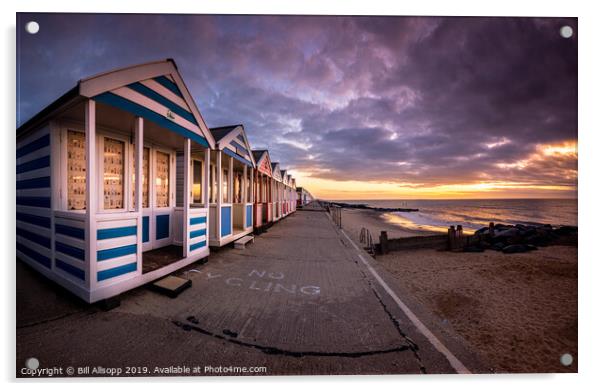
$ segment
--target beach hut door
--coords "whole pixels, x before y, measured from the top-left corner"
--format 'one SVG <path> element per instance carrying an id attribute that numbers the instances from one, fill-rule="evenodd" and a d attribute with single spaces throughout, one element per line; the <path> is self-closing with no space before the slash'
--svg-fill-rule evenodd
<path id="1" fill-rule="evenodd" d="M 143 179 L 144 188 L 143 193 L 146 198 L 145 190 L 150 197 L 144 202 L 143 213 L 143 251 L 147 251 L 172 244 L 173 204 L 174 171 L 173 168 L 175 156 L 172 152 L 155 149 L 145 148 L 144 155 L 144 176 L 148 175 L 151 179 L 148 183 Z"/>
<path id="2" fill-rule="evenodd" d="M 154 179 L 152 184 L 154 192 L 154 200 L 152 207 L 151 231 L 152 235 L 151 240 L 153 249 L 163 247 L 172 244 L 172 226 L 173 218 L 172 209 L 173 195 L 172 195 L 174 184 L 172 161 L 175 157 L 169 152 L 160 150 L 156 150 L 154 154 Z"/>

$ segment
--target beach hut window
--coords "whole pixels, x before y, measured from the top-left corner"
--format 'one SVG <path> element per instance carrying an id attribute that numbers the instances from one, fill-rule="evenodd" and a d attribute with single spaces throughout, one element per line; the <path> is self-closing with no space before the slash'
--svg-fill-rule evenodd
<path id="1" fill-rule="evenodd" d="M 149 179 L 150 175 L 149 170 L 149 158 L 150 152 L 149 148 L 143 148 L 143 158 L 142 181 L 142 202 L 143 208 L 149 208 Z M 132 203 L 134 210 L 136 207 L 136 162 L 137 160 L 134 153 L 133 162 L 132 185 Z"/>
<path id="2" fill-rule="evenodd" d="M 104 185 L 104 209 L 120 209 L 124 208 L 124 173 L 125 143 L 121 141 L 108 138 L 104 138 L 104 171 L 103 175 Z"/>
<path id="3" fill-rule="evenodd" d="M 67 136 L 67 164 L 68 172 L 67 176 L 68 188 L 68 210 L 86 210 L 86 164 L 85 141 L 85 133 L 69 130 Z"/>
<path id="4" fill-rule="evenodd" d="M 202 162 L 198 160 L 193 160 L 193 166 L 192 173 L 193 177 L 192 184 L 192 203 L 202 203 Z"/>
<path id="5" fill-rule="evenodd" d="M 247 173 L 246 183 L 247 189 L 246 194 L 246 198 L 245 202 L 247 202 L 247 203 L 251 202 L 252 191 L 251 177 L 252 179 L 252 169 L 249 169 Z"/>
<path id="6" fill-rule="evenodd" d="M 156 176 L 155 180 L 156 202 L 156 207 L 169 207 L 169 181 L 170 173 L 169 154 L 158 151 L 156 153 Z"/>
<path id="7" fill-rule="evenodd" d="M 228 169 L 223 169 L 222 182 L 222 202 L 224 203 L 228 203 L 228 199 L 229 175 Z"/>
<path id="8" fill-rule="evenodd" d="M 234 202 L 237 203 L 241 203 L 242 201 L 242 173 L 240 172 L 236 172 L 234 178 Z"/>

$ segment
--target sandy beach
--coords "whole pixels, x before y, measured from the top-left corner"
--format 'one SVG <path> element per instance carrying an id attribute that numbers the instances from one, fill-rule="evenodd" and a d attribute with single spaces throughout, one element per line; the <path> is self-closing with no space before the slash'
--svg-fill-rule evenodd
<path id="1" fill-rule="evenodd" d="M 481 253 L 455 253 L 432 250 L 418 250 L 396 252 L 377 257 L 377 261 L 398 278 L 400 284 L 411 292 L 419 302 L 436 314 L 442 322 L 447 322 L 472 345 L 474 349 L 488 359 L 496 372 L 575 372 L 577 368 L 577 247 L 549 246 L 529 253 L 517 254 L 508 254 L 492 251 Z M 576 359 L 571 367 L 564 367 L 559 360 L 563 353 L 569 353 Z"/>
<path id="2" fill-rule="evenodd" d="M 425 249 L 393 252 L 377 256 L 376 260 L 397 278 L 400 287 L 412 295 L 416 302 L 434 314 L 439 321 L 449 325 L 467 341 L 476 352 L 483 356 L 496 372 L 577 372 L 577 246 L 549 246 L 528 253 L 509 254 L 488 250 L 482 253 L 456 253 Z M 414 232 L 390 224 L 380 217 L 377 211 L 343 210 L 343 227 L 357 242 L 362 225 L 371 230 L 375 243 L 381 230 L 387 230 L 389 237 L 404 237 L 429 234 L 429 232 Z M 560 355 L 570 353 L 575 360 L 569 368 L 560 364 Z"/>

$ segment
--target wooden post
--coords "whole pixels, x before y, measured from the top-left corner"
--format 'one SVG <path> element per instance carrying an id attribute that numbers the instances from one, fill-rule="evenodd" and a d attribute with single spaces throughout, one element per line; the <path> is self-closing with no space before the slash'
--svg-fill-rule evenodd
<path id="1" fill-rule="evenodd" d="M 96 205 L 98 197 L 97 187 L 96 156 L 96 109 L 94 100 L 89 99 L 85 101 L 84 109 L 85 111 L 85 137 L 86 159 L 86 209 L 85 220 L 86 224 L 85 235 L 85 239 L 86 281 L 91 292 L 97 285 L 97 267 L 96 228 Z"/>
<path id="2" fill-rule="evenodd" d="M 242 203 L 243 213 L 242 221 L 243 223 L 243 228 L 246 229 L 247 227 L 246 223 L 247 221 L 247 196 L 248 182 L 247 173 L 248 175 L 247 169 L 247 165 L 243 163 L 243 176 L 240 185 L 242 187 L 240 192 L 241 196 L 240 202 Z"/>
<path id="3" fill-rule="evenodd" d="M 456 232 L 454 227 L 452 224 L 448 230 L 448 250 L 452 251 L 455 249 L 456 245 Z"/>
<path id="4" fill-rule="evenodd" d="M 250 182 L 250 187 L 249 185 L 250 191 L 250 203 L 254 203 L 255 198 L 254 193 L 254 171 L 255 171 L 251 166 L 250 171 L 251 169 Z"/>
<path id="5" fill-rule="evenodd" d="M 234 181 L 233 162 L 234 158 L 230 156 L 229 159 L 229 164 L 228 168 L 229 172 L 228 181 L 228 196 L 227 194 L 228 199 L 228 203 L 232 204 L 234 201 L 234 195 L 233 197 L 234 191 L 233 187 Z"/>
<path id="6" fill-rule="evenodd" d="M 183 172 L 184 176 L 183 189 L 183 222 L 182 231 L 183 257 L 187 259 L 189 252 L 189 236 L 188 232 L 190 208 L 190 183 L 191 177 L 190 173 L 191 155 L 191 140 L 187 137 L 184 142 L 184 157 Z"/>
<path id="7" fill-rule="evenodd" d="M 135 121 L 135 158 L 136 165 L 135 178 L 135 193 L 137 220 L 137 270 L 141 273 L 143 265 L 142 263 L 143 231 L 143 173 L 144 133 L 144 121 L 142 117 L 137 117 Z"/>
<path id="8" fill-rule="evenodd" d="M 241 188 L 240 192 L 241 196 L 240 202 L 246 205 L 247 201 L 248 177 L 247 179 L 248 171 L 247 166 L 245 163 L 243 166 L 243 171 L 242 180 L 240 184 Z"/>
<path id="9" fill-rule="evenodd" d="M 217 177 L 216 164 L 210 166 L 211 173 L 210 178 L 210 203 L 217 203 Z M 210 153 L 211 155 L 211 150 Z"/>
<path id="10" fill-rule="evenodd" d="M 383 254 L 387 254 L 389 252 L 388 249 L 388 238 L 387 231 L 381 231 L 379 240 L 380 244 L 381 251 Z"/>
<path id="11" fill-rule="evenodd" d="M 205 164 L 203 185 L 205 198 L 205 209 L 207 209 L 207 217 L 206 221 L 207 233 L 209 232 L 209 213 L 210 193 L 211 189 L 209 188 L 213 185 L 209 182 L 210 180 L 210 148 L 205 148 Z M 209 236 L 207 234 L 207 239 Z"/>
<path id="12" fill-rule="evenodd" d="M 216 194 L 217 198 L 216 202 L 216 214 L 215 212 L 216 220 L 215 224 L 216 228 L 216 239 L 221 239 L 221 212 L 222 196 L 223 198 L 222 191 L 223 174 L 222 169 L 222 151 L 218 149 L 216 152 L 217 189 Z"/>

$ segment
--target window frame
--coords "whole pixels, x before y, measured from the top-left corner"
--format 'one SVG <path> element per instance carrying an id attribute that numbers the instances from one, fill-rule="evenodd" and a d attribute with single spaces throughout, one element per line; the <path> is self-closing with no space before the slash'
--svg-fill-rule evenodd
<path id="1" fill-rule="evenodd" d="M 61 179 L 59 192 L 60 206 L 59 210 L 71 213 L 85 214 L 88 208 L 88 204 L 84 209 L 69 209 L 69 181 L 68 158 L 69 146 L 68 137 L 69 131 L 80 133 L 84 135 L 84 143 L 86 137 L 85 132 L 82 128 L 77 126 L 67 125 L 59 128 L 60 134 L 60 177 Z M 86 182 L 86 193 L 88 187 Z M 84 147 L 84 155 L 85 153 L 85 145 Z M 87 161 L 87 155 L 86 157 L 86 163 Z"/>
<path id="2" fill-rule="evenodd" d="M 131 190 L 131 184 L 129 178 L 130 174 L 130 160 L 128 152 L 130 148 L 128 147 L 129 143 L 129 138 L 109 132 L 100 131 L 97 136 L 97 184 L 98 188 L 97 211 L 99 213 L 123 213 L 130 210 L 130 201 L 126 194 L 129 195 Z M 104 147 L 106 138 L 122 142 L 124 147 L 123 156 L 123 190 L 122 194 L 123 198 L 123 208 L 116 208 L 106 209 L 104 205 L 104 175 L 105 171 L 104 156 Z"/>
<path id="3" fill-rule="evenodd" d="M 191 165 L 189 182 L 190 192 L 190 205 L 197 205 L 204 204 L 204 195 L 205 197 L 204 190 L 204 167 L 205 163 L 204 159 L 198 158 L 191 158 Z M 195 163 L 200 163 L 200 201 L 195 202 L 194 197 L 194 176 L 195 172 L 194 169 Z"/>
<path id="4" fill-rule="evenodd" d="M 151 148 L 152 163 L 150 168 L 152 180 L 152 203 L 151 210 L 174 208 L 175 204 L 174 194 L 175 188 L 175 153 L 168 149 L 157 146 Z M 168 206 L 157 206 L 157 193 L 156 189 L 157 169 L 157 161 L 156 159 L 157 153 L 162 153 L 168 156 L 168 164 L 169 168 L 168 179 Z"/>
<path id="5" fill-rule="evenodd" d="M 230 177 L 231 173 L 230 172 L 229 167 L 223 167 L 223 164 L 222 166 L 222 171 L 221 175 L 222 181 L 222 204 L 227 204 L 231 203 L 230 196 L 229 198 L 230 192 Z"/>
<path id="6" fill-rule="evenodd" d="M 133 180 L 134 175 L 136 174 L 134 165 L 136 161 L 136 146 L 134 142 L 129 143 L 130 147 L 130 154 L 129 152 L 130 160 L 129 166 L 130 170 L 130 174 L 128 178 L 128 181 L 130 185 L 130 192 L 129 211 L 135 212 L 135 206 L 134 201 L 135 193 L 135 180 Z M 150 209 L 152 204 L 152 191 L 151 187 L 152 167 L 152 152 L 153 148 L 150 144 L 145 142 L 143 145 L 143 150 L 146 149 L 148 150 L 148 194 L 148 206 L 141 208 L 144 210 Z"/>

